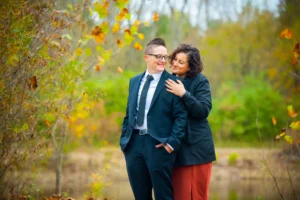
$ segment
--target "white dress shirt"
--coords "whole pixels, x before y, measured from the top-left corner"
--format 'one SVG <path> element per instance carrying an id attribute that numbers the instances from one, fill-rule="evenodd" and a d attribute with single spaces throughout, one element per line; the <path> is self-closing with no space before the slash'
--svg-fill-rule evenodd
<path id="1" fill-rule="evenodd" d="M 148 91 L 146 100 L 144 118 L 144 122 L 142 126 L 135 125 L 135 129 L 147 129 L 147 116 L 152 100 L 157 86 L 159 81 L 162 74 L 162 72 L 154 74 L 149 74 L 152 75 L 154 79 L 150 82 L 150 85 Z M 147 77 L 149 73 L 147 70 L 144 76 L 141 81 L 141 83 L 139 88 L 137 104 L 137 112 L 139 109 L 139 105 L 141 93 L 145 83 L 147 79 Z"/>
<path id="2" fill-rule="evenodd" d="M 147 79 L 147 75 L 149 74 L 153 76 L 154 79 L 150 82 L 150 85 L 147 94 L 145 109 L 144 120 L 144 122 L 142 126 L 138 126 L 136 123 L 134 129 L 147 129 L 147 116 L 152 100 L 157 86 L 163 72 L 161 72 L 154 74 L 150 74 L 147 69 L 144 76 L 141 81 L 138 94 L 137 106 L 136 110 L 138 111 L 139 107 L 139 103 L 142 90 Z M 168 144 L 167 145 L 173 150 L 174 150 L 172 146 Z"/>

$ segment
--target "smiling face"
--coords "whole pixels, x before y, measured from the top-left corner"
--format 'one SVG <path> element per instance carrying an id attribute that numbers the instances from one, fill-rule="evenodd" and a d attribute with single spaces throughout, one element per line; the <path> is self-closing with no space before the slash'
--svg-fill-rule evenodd
<path id="1" fill-rule="evenodd" d="M 180 52 L 178 53 L 177 53 L 171 63 L 171 69 L 172 73 L 177 75 L 178 76 L 182 78 L 185 78 L 188 71 L 190 71 L 189 65 L 188 56 L 186 53 Z"/>
<path id="2" fill-rule="evenodd" d="M 152 74 L 158 73 L 164 71 L 166 63 L 166 59 L 165 58 L 159 59 L 154 56 L 153 55 L 156 55 L 167 56 L 167 49 L 163 46 L 153 46 L 144 56 L 144 60 L 146 61 L 147 65 L 147 69 L 151 75 Z M 152 55 L 148 55 L 151 54 L 153 54 Z"/>

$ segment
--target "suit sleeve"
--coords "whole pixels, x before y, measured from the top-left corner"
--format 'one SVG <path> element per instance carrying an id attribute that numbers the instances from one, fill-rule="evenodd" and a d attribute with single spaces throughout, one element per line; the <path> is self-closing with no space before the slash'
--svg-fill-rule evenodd
<path id="1" fill-rule="evenodd" d="M 185 130 L 187 122 L 187 111 L 183 103 L 180 98 L 174 95 L 173 112 L 174 124 L 173 122 L 172 131 L 170 136 L 168 139 L 167 144 L 168 144 L 175 150 L 177 150 L 179 147 L 182 139 L 185 133 Z"/>
<path id="2" fill-rule="evenodd" d="M 128 128 L 128 122 L 129 114 L 128 116 L 129 109 L 129 105 L 128 107 L 129 103 L 129 98 L 131 83 L 131 79 L 130 79 L 128 92 L 128 96 L 126 110 L 126 114 L 123 120 L 122 129 L 121 137 L 123 137 L 125 134 Z"/>
<path id="3" fill-rule="evenodd" d="M 209 82 L 206 78 L 202 80 L 199 80 L 199 83 L 195 85 L 195 90 L 194 94 L 192 94 L 188 91 L 186 91 L 185 95 L 182 97 L 183 101 L 186 106 L 188 110 L 189 115 L 198 118 L 202 120 L 207 118 L 209 114 L 212 107 L 212 102 Z"/>

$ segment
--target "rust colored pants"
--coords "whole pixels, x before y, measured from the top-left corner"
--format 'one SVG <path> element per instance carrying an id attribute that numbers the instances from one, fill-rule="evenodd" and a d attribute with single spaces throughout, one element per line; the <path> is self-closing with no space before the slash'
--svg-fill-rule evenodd
<path id="1" fill-rule="evenodd" d="M 174 200 L 208 200 L 209 188 L 210 179 L 211 175 L 212 168 L 212 164 L 210 161 L 210 163 L 195 165 L 174 168 L 172 177 L 174 193 Z"/>

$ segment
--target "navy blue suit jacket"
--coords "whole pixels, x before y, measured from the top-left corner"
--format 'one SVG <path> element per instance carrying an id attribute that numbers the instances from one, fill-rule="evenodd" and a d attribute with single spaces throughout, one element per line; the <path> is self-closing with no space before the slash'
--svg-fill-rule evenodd
<path id="1" fill-rule="evenodd" d="M 187 112 L 185 107 L 179 97 L 170 93 L 166 91 L 165 82 L 168 78 L 175 80 L 175 77 L 166 71 L 165 70 L 162 74 L 156 89 L 148 112 L 147 119 L 148 133 L 155 139 L 162 143 L 171 145 L 176 151 L 179 147 L 182 139 L 185 133 L 185 129 L 187 122 Z M 139 88 L 141 80 L 145 73 L 145 72 L 130 79 L 128 101 L 127 103 L 126 114 L 124 118 L 122 129 L 122 133 L 120 139 L 120 144 L 122 151 L 124 151 L 131 137 L 134 126 L 136 122 L 137 108 L 137 101 Z"/>

